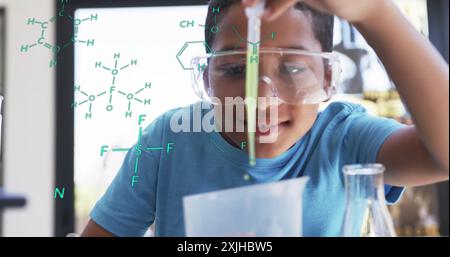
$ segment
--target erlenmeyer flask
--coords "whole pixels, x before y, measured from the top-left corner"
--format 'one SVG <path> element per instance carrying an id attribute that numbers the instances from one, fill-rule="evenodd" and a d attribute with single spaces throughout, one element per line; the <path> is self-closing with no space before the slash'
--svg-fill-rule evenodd
<path id="1" fill-rule="evenodd" d="M 383 176 L 385 168 L 380 164 L 366 164 L 362 165 L 348 165 L 343 167 L 346 193 L 346 207 L 342 235 L 348 237 L 371 236 L 390 237 L 395 235 L 393 223 L 385 203 L 385 198 Z"/>

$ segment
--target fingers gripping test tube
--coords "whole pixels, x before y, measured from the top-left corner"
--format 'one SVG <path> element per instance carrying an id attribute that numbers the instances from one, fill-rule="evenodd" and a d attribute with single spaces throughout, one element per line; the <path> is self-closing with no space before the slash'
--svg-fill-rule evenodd
<path id="1" fill-rule="evenodd" d="M 248 19 L 247 44 L 246 76 L 246 99 L 248 135 L 249 162 L 252 167 L 256 164 L 255 149 L 256 116 L 258 89 L 259 65 L 259 46 L 261 30 L 261 17 L 264 11 L 265 5 L 265 0 L 260 0 L 255 6 L 246 8 L 245 12 Z"/>

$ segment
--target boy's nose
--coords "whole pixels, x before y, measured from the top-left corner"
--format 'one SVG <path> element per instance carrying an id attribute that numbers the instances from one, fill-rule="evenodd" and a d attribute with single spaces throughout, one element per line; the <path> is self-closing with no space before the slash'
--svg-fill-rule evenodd
<path id="1" fill-rule="evenodd" d="M 274 86 L 273 82 L 269 77 L 265 76 L 261 76 L 259 80 L 258 95 L 258 109 L 265 109 L 270 106 L 274 105 L 276 106 L 280 104 L 279 98 L 278 97 L 278 93 L 275 86 Z"/>
<path id="2" fill-rule="evenodd" d="M 272 80 L 268 77 L 266 76 L 262 76 L 259 78 L 258 91 L 258 97 L 277 97 L 277 91 L 274 85 Z"/>

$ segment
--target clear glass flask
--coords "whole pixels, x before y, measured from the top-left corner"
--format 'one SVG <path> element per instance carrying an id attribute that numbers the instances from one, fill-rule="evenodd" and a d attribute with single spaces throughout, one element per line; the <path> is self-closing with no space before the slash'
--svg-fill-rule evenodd
<path id="1" fill-rule="evenodd" d="M 346 195 L 346 206 L 343 227 L 342 235 L 348 237 L 358 237 L 362 236 L 371 237 L 389 237 L 396 236 L 392 220 L 386 205 L 385 200 L 384 183 L 383 178 L 385 167 L 380 164 L 367 164 L 361 165 L 348 165 L 343 167 Z"/>

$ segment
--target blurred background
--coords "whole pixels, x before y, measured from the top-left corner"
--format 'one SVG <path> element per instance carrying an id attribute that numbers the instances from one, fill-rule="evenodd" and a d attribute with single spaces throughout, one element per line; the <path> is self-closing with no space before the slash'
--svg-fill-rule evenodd
<path id="1" fill-rule="evenodd" d="M 206 1 L 174 1 L 62 0 L 0 0 L 0 94 L 5 97 L 1 110 L 3 117 L 0 163 L 0 236 L 64 236 L 69 233 L 80 233 L 88 220 L 90 211 L 116 174 L 126 153 L 109 151 L 102 156 L 99 151 L 103 145 L 111 148 L 128 148 L 138 139 L 138 115 L 147 115 L 145 127 L 157 116 L 170 109 L 198 101 L 191 89 L 189 60 L 192 56 L 204 53 L 204 22 L 206 15 Z M 395 88 L 373 50 L 350 24 L 336 18 L 334 45 L 343 66 L 340 92 L 332 101 L 348 101 L 362 104 L 371 114 L 395 119 L 406 124 L 413 123 Z M 408 189 L 399 204 L 389 207 L 398 236 L 448 236 L 448 182 L 434 185 Z M 449 25 L 448 0 L 394 0 L 420 33 L 429 38 L 448 62 L 448 37 Z"/>

